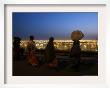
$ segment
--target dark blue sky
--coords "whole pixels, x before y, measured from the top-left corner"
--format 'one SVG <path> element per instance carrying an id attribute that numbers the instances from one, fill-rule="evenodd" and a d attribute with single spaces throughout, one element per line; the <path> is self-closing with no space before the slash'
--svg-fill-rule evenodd
<path id="1" fill-rule="evenodd" d="M 13 36 L 18 36 L 22 38 L 23 39 L 27 39 L 30 35 L 34 35 L 35 37 L 35 39 L 47 39 L 51 36 L 52 36 L 56 39 L 70 39 L 71 33 L 72 31 L 77 30 L 77 29 L 82 31 L 85 35 L 86 36 L 82 39 L 98 39 L 98 13 L 96 12 L 14 12 L 13 15 Z"/>

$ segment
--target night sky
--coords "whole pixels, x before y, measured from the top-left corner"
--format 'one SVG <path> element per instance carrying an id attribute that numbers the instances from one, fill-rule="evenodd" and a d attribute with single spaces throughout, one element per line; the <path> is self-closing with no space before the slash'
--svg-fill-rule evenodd
<path id="1" fill-rule="evenodd" d="M 81 30 L 85 35 L 86 36 L 82 39 L 98 39 L 98 13 L 96 12 L 13 12 L 12 17 L 13 15 L 13 20 L 12 18 L 13 24 L 13 37 L 16 36 L 20 37 L 22 39 L 29 39 L 27 38 L 31 35 L 34 35 L 35 39 L 47 39 L 52 36 L 56 39 L 71 39 L 70 36 L 71 36 L 71 32 L 75 30 Z"/>

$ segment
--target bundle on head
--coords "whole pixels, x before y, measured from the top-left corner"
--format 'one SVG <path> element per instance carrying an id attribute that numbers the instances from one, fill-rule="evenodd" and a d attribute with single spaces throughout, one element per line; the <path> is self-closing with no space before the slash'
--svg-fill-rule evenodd
<path id="1" fill-rule="evenodd" d="M 81 31 L 77 30 L 75 31 L 73 31 L 71 35 L 71 39 L 74 41 L 75 40 L 81 40 L 84 36 L 84 35 Z"/>

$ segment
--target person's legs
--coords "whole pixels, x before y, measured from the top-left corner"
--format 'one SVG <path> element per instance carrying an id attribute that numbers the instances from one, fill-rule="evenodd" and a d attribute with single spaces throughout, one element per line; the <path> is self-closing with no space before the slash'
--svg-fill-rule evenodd
<path id="1" fill-rule="evenodd" d="M 79 71 L 80 65 L 80 56 L 76 56 L 75 59 L 76 57 L 76 61 L 75 70 L 78 71 Z"/>
<path id="2" fill-rule="evenodd" d="M 58 60 L 56 58 L 52 60 L 48 63 L 49 67 L 53 67 L 51 68 L 56 67 L 58 66 Z"/>

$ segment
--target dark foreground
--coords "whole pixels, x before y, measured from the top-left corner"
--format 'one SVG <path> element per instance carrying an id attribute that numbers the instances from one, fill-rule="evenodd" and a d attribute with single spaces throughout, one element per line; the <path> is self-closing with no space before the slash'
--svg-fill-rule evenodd
<path id="1" fill-rule="evenodd" d="M 46 65 L 48 64 L 42 63 L 37 67 L 34 67 L 26 63 L 28 62 L 25 60 L 14 60 L 13 63 L 13 76 L 98 76 L 98 58 L 97 56 L 87 57 L 81 57 L 81 62 L 80 66 L 79 71 L 76 71 L 71 61 L 69 61 L 70 58 L 65 56 L 65 58 L 64 56 L 62 60 L 62 57 L 59 56 L 58 59 L 59 57 L 59 67 L 57 68 L 50 68 Z"/>

